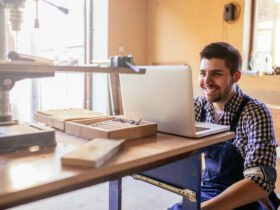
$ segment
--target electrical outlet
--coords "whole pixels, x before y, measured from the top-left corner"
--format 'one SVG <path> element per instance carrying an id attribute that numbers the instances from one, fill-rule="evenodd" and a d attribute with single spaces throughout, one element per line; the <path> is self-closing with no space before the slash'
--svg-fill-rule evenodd
<path id="1" fill-rule="evenodd" d="M 119 53 L 124 53 L 124 46 L 120 45 L 119 48 Z"/>

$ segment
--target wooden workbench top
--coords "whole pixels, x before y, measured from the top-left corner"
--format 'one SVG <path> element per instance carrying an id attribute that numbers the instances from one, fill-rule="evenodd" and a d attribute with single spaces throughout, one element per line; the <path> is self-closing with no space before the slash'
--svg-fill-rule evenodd
<path id="1" fill-rule="evenodd" d="M 76 137 L 70 136 L 57 131 L 56 136 L 58 143 L 56 147 L 44 148 L 35 152 L 23 151 L 4 154 L 0 154 L 0 209 L 13 206 L 47 197 L 104 182 L 149 169 L 186 157 L 196 150 L 215 143 L 227 140 L 234 137 L 234 132 L 226 132 L 199 139 L 193 139 L 158 133 L 156 136 L 133 140 L 125 142 L 124 148 L 99 168 L 95 169 L 85 169 L 61 166 L 60 157 L 88 141 Z"/>
<path id="2" fill-rule="evenodd" d="M 28 62 L 12 61 L 14 62 L 4 61 L 0 61 L 0 76 L 5 73 L 11 73 L 9 74 L 16 73 L 43 73 L 66 72 L 81 72 L 102 73 L 129 73 L 134 74 L 135 72 L 131 69 L 127 67 L 100 67 L 97 65 L 92 64 L 76 65 L 70 66 L 72 65 L 52 65 Z M 143 74 L 145 73 L 145 69 L 140 69 L 140 72 L 137 74 Z"/>

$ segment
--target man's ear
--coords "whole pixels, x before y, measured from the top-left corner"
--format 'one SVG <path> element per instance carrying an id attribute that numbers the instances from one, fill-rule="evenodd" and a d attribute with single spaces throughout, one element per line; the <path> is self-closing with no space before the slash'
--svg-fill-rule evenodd
<path id="1" fill-rule="evenodd" d="M 234 73 L 233 77 L 234 81 L 234 83 L 237 83 L 241 77 L 241 71 L 239 70 L 238 70 Z"/>

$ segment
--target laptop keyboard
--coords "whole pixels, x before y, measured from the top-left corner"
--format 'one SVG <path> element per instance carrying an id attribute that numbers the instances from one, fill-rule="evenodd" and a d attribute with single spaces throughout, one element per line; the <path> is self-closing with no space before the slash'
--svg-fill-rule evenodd
<path id="1" fill-rule="evenodd" d="M 211 129 L 209 128 L 197 126 L 195 126 L 196 130 L 196 132 L 207 130 Z"/>

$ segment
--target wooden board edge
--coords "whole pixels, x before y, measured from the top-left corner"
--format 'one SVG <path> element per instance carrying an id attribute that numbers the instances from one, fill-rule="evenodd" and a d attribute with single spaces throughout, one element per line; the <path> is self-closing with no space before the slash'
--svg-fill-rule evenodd
<path id="1" fill-rule="evenodd" d="M 78 160 L 75 158 L 70 157 L 72 153 L 79 149 L 80 149 L 85 145 L 83 145 L 75 150 L 72 151 L 61 157 L 61 164 L 65 166 L 69 166 L 87 168 L 98 168 L 102 165 L 109 159 L 113 156 L 120 150 L 123 148 L 124 144 L 125 141 L 120 139 L 110 139 L 118 142 L 115 146 L 115 147 L 108 151 L 108 152 L 103 158 L 96 161 L 96 162 L 89 160 L 84 160 L 80 159 Z"/>
<path id="2" fill-rule="evenodd" d="M 103 129 L 98 129 L 92 128 L 92 127 L 87 125 L 83 125 L 70 121 L 65 123 L 65 133 L 71 135 L 82 138 L 90 140 L 96 138 L 108 138 L 109 136 L 107 131 Z"/>
<path id="3" fill-rule="evenodd" d="M 59 130 L 64 131 L 64 122 L 58 121 L 58 120 L 53 118 L 50 116 L 43 115 L 38 113 L 34 113 L 34 120 L 36 120 L 36 121 L 44 123 L 50 126 Z"/>
<path id="4" fill-rule="evenodd" d="M 114 119 L 114 117 L 112 116 L 101 116 L 99 117 L 90 118 L 84 119 L 74 120 L 70 121 L 78 124 L 80 124 L 87 125 L 96 123 L 110 120 Z"/>

